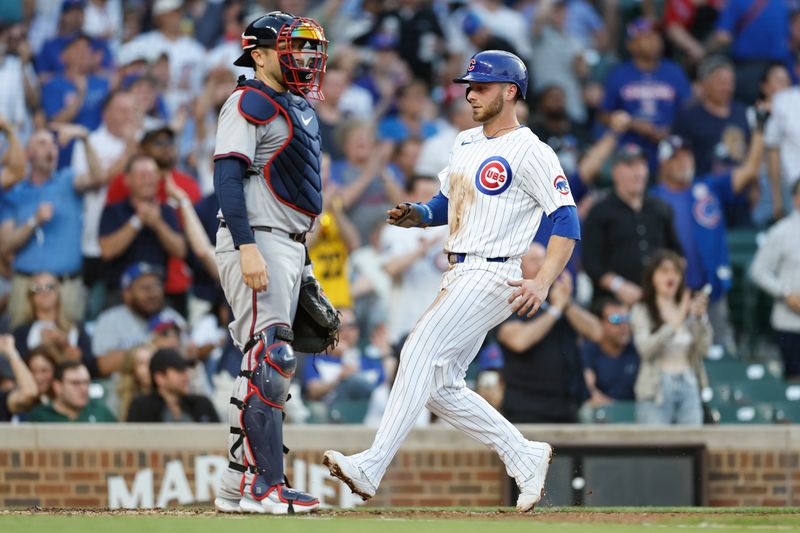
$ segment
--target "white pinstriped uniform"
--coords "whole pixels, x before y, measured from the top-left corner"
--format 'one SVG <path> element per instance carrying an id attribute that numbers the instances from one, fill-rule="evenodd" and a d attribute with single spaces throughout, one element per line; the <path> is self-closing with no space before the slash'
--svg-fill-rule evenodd
<path id="1" fill-rule="evenodd" d="M 442 277 L 441 289 L 434 302 L 418 321 L 408 338 L 401 354 L 399 371 L 372 447 L 351 457 L 376 489 L 405 437 L 424 407 L 452 425 L 496 451 L 504 463 L 508 472 L 521 487 L 532 478 L 537 465 L 544 459 L 541 446 L 534 446 L 509 422 L 476 393 L 466 388 L 464 378 L 467 367 L 478 351 L 488 331 L 510 316 L 513 307 L 507 301 L 514 290 L 506 281 L 521 278 L 520 260 L 534 237 L 543 211 L 549 215 L 559 207 L 575 205 L 556 155 L 525 126 L 498 137 L 484 137 L 482 126 L 459 133 L 451 153 L 449 166 L 440 173 L 442 189 L 449 202 L 447 251 L 468 254 L 464 262 L 451 267 Z M 509 257 L 506 262 L 487 262 L 486 258 Z"/>

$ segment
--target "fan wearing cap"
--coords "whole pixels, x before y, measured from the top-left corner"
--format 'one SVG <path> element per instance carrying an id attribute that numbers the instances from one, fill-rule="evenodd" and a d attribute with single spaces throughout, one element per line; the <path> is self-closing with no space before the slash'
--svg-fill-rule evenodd
<path id="1" fill-rule="evenodd" d="M 120 370 L 123 364 L 126 350 L 149 341 L 151 336 L 149 321 L 157 315 L 163 320 L 167 318 L 184 328 L 185 322 L 175 309 L 165 306 L 163 284 L 164 271 L 162 267 L 143 262 L 138 262 L 128 266 L 123 272 L 120 282 L 123 304 L 112 307 L 100 314 L 96 322 L 92 343 L 92 350 L 96 355 L 98 370 L 102 376 L 111 376 Z"/>
<path id="2" fill-rule="evenodd" d="M 178 169 L 178 153 L 176 145 L 176 131 L 162 123 L 152 129 L 146 131 L 139 144 L 141 153 L 152 158 L 156 163 L 158 170 L 158 177 L 156 198 L 163 208 L 169 208 L 178 218 L 182 228 L 186 223 L 180 208 L 187 204 L 190 206 L 200 200 L 202 195 L 199 185 L 194 178 Z M 184 261 L 179 257 L 172 255 L 168 258 L 165 285 L 166 293 L 177 308 L 184 310 L 186 295 L 192 284 L 192 276 Z M 125 202 L 130 196 L 131 192 L 125 174 L 119 174 L 110 183 L 107 194 L 107 203 Z M 187 196 L 175 210 L 166 205 L 169 199 L 167 190 L 171 182 Z"/>
<path id="3" fill-rule="evenodd" d="M 205 396 L 189 394 L 190 379 L 189 370 L 191 364 L 176 349 L 163 348 L 156 351 L 150 360 L 149 367 L 153 389 L 151 393 L 137 396 L 133 399 L 128 412 L 127 422 L 162 422 L 166 423 L 185 422 L 219 422 L 219 418 L 210 400 Z"/>
<path id="4" fill-rule="evenodd" d="M 715 343 L 720 344 L 731 350 L 736 349 L 728 316 L 726 294 L 732 283 L 726 236 L 725 208 L 746 192 L 750 185 L 757 181 L 764 150 L 763 134 L 759 129 L 754 132 L 752 142 L 746 159 L 742 164 L 727 172 L 697 176 L 695 170 L 695 161 L 691 146 L 685 139 L 675 135 L 668 137 L 659 144 L 658 152 L 660 164 L 659 184 L 651 190 L 651 194 L 667 203 L 674 212 L 673 223 L 686 259 L 686 286 L 696 292 L 707 284 L 711 287 L 709 315 L 714 331 Z"/>
<path id="5" fill-rule="evenodd" d="M 675 116 L 683 102 L 691 96 L 691 86 L 682 69 L 676 64 L 663 58 L 663 41 L 653 22 L 647 19 L 638 19 L 627 26 L 627 46 L 632 59 L 619 65 L 607 77 L 605 89 L 605 98 L 601 107 L 603 122 L 608 123 L 612 111 L 621 109 L 629 113 L 633 119 L 628 132 L 621 139 L 621 143 L 636 143 L 643 149 L 648 160 L 651 174 L 655 174 L 657 166 L 656 146 L 668 133 Z"/>
<path id="6" fill-rule="evenodd" d="M 611 171 L 614 190 L 593 206 L 584 223 L 584 238 L 582 255 L 585 269 L 593 282 L 596 296 L 612 294 L 627 305 L 635 303 L 642 297 L 641 286 L 644 269 L 653 253 L 660 249 L 666 248 L 681 254 L 681 247 L 674 230 L 672 210 L 662 201 L 646 193 L 649 172 L 645 154 L 637 144 L 627 143 L 620 146 L 613 157 Z"/>
<path id="7" fill-rule="evenodd" d="M 327 59 L 327 42 L 322 28 L 313 20 L 275 10 L 250 23 L 242 35 L 242 54 L 233 64 L 254 69 L 254 79 L 242 77 L 220 111 L 214 155 L 214 186 L 220 209 L 220 225 L 216 240 L 216 254 L 221 284 L 235 318 L 229 327 L 234 344 L 244 353 L 240 375 L 234 386 L 229 413 L 229 467 L 224 473 L 215 504 L 218 511 L 282 514 L 308 512 L 319 507 L 319 499 L 287 487 L 283 473 L 282 412 L 297 362 L 290 344 L 294 339 L 291 328 L 297 309 L 301 283 L 315 283 L 304 243 L 306 234 L 322 211 L 321 138 L 317 116 L 307 99 L 322 99 L 321 86 Z"/>
<path id="8" fill-rule="evenodd" d="M 721 55 L 713 55 L 704 59 L 698 67 L 698 76 L 700 87 L 698 98 L 685 106 L 676 117 L 673 132 L 691 143 L 691 148 L 694 154 L 697 172 L 701 175 L 732 168 L 744 160 L 750 136 L 750 130 L 745 106 L 734 98 L 736 75 L 734 64 L 726 57 Z"/>

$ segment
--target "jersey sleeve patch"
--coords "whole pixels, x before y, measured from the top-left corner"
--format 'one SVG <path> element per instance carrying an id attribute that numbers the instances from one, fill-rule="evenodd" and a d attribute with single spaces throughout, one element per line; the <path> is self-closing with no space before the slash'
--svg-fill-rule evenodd
<path id="1" fill-rule="evenodd" d="M 241 90 L 242 93 L 239 100 L 238 107 L 239 112 L 245 119 L 254 124 L 262 125 L 268 123 L 278 115 L 278 104 L 267 94 L 257 89 L 249 87 Z"/>
<path id="2" fill-rule="evenodd" d="M 569 195 L 571 191 L 570 188 L 569 183 L 566 177 L 562 175 L 557 175 L 553 182 L 553 186 L 558 193 L 564 196 Z"/>

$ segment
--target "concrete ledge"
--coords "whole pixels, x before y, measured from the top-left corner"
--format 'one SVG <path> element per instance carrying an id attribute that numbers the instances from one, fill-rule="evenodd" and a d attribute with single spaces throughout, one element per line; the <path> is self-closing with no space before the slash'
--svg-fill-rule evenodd
<path id="1" fill-rule="evenodd" d="M 49 449 L 79 450 L 84 449 L 184 451 L 223 448 L 227 425 L 189 424 L 170 425 L 145 424 L 0 424 L 0 450 Z M 523 425 L 518 428 L 528 439 L 548 441 L 557 446 L 646 446 L 703 444 L 712 449 L 794 451 L 800 449 L 800 425 L 773 426 L 721 426 L 701 428 L 692 428 L 631 425 Z M 285 439 L 290 448 L 312 450 L 335 448 L 345 450 L 358 450 L 368 447 L 373 439 L 376 429 L 358 426 L 324 425 L 298 426 L 286 425 Z M 449 426 L 437 426 L 413 431 L 402 447 L 406 451 L 454 449 L 463 450 L 485 450 L 484 446 Z"/>

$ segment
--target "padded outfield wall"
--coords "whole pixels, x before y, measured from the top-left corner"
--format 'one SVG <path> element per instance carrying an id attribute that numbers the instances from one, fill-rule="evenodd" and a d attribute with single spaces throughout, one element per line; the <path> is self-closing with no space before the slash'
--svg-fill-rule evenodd
<path id="1" fill-rule="evenodd" d="M 728 426 L 694 429 L 601 425 L 555 426 L 520 426 L 527 438 L 552 442 L 557 453 L 548 480 L 547 502 L 556 505 L 665 505 L 776 506 L 800 505 L 800 426 Z M 211 500 L 220 470 L 226 463 L 222 444 L 227 427 L 207 425 L 18 425 L 0 424 L 0 509 L 14 506 L 138 508 L 204 504 Z M 393 463 L 377 495 L 369 506 L 506 506 L 515 499 L 514 484 L 506 477 L 502 464 L 494 453 L 449 427 L 414 430 Z M 330 447 L 346 452 L 359 451 L 370 444 L 375 430 L 358 426 L 286 426 L 286 444 L 292 449 L 286 461 L 292 485 L 313 492 L 327 505 L 349 507 L 362 504 L 343 485 L 331 479 L 321 463 L 322 452 Z"/>

